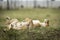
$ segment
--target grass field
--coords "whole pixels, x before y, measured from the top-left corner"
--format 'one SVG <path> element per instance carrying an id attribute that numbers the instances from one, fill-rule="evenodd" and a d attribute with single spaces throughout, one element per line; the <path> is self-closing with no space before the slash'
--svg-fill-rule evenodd
<path id="1" fill-rule="evenodd" d="M 37 7 L 36 9 L 20 9 L 20 10 L 0 10 L 0 26 L 3 26 L 4 24 L 6 16 L 10 16 L 11 18 L 17 18 L 20 21 L 24 20 L 24 18 L 29 17 L 29 18 L 36 19 L 40 20 L 42 22 L 45 18 L 48 18 L 50 22 L 50 26 L 49 27 L 53 27 L 53 28 L 57 29 L 58 27 L 60 27 L 60 9 L 38 9 Z M 39 37 L 42 37 L 41 40 L 43 39 L 43 40 L 48 40 L 48 37 L 46 38 L 44 37 L 45 39 L 43 39 L 42 35 L 45 35 L 46 36 L 45 34 L 42 34 L 42 35 L 39 34 L 36 34 L 36 33 L 38 33 L 37 31 L 36 33 L 34 32 L 35 34 L 34 34 L 36 38 L 36 39 L 34 38 L 34 40 L 39 40 Z M 45 33 L 44 31 L 49 30 L 47 28 L 44 29 L 44 28 L 42 28 L 40 29 L 41 30 L 40 33 L 44 32 Z M 23 34 L 24 37 L 20 36 L 21 38 L 20 40 L 24 40 L 26 35 L 28 35 L 25 33 L 25 34 Z M 55 37 L 56 39 L 53 39 L 51 38 L 49 40 L 59 40 L 57 36 Z M 26 37 L 26 40 L 33 40 L 33 39 L 29 39 L 29 37 Z M 54 38 L 54 35 L 53 35 L 55 32 L 52 34 L 53 38 Z M 4 39 L 2 39 L 2 37 L 0 37 L 1 40 L 4 40 Z M 30 37 L 31 38 L 31 36 L 30 35 L 33 35 L 31 34 L 29 35 Z M 11 39 L 11 40 L 15 40 L 15 39 Z M 52 31 L 52 28 L 51 31 Z M 58 33 L 58 30 L 57 33 Z M 59 33 L 60 33 L 60 30 Z M 40 35 L 40 36 L 37 35 Z M 18 39 L 19 39 L 19 36 Z M 24 39 L 21 39 L 24 38 Z M 46 29 L 46 30 L 45 29 Z M 9 32 L 8 33 L 9 33 Z M 14 33 L 14 32 L 13 33 Z M 23 33 L 23 32 L 22 33 Z M 47 34 L 48 35 L 48 34 Z M 57 34 L 56 34 L 57 35 Z M 60 35 L 60 34 L 59 34 Z M 14 36 L 14 35 L 13 35 Z M 60 36 L 59 36 L 60 37 Z M 8 39 L 7 39 L 8 40 Z"/>
<path id="2" fill-rule="evenodd" d="M 12 18 L 16 18 L 21 21 L 25 19 L 23 18 L 29 17 L 33 19 L 37 19 L 41 21 L 42 21 L 46 18 L 48 18 L 50 21 L 50 26 L 56 27 L 54 26 L 59 26 L 60 21 L 59 23 L 60 17 L 59 19 L 60 15 L 60 10 L 58 9 L 21 9 L 19 10 L 0 10 L 0 25 L 2 21 L 3 23 L 3 19 L 7 18 L 6 17 L 6 16 L 10 16 Z"/>

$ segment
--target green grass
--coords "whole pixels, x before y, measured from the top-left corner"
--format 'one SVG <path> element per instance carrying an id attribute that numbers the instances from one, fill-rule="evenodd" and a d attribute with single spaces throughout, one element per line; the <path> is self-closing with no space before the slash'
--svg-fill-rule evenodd
<path id="1" fill-rule="evenodd" d="M 35 8 L 37 9 L 27 9 L 13 10 L 0 10 L 0 40 L 60 40 L 59 36 L 60 38 L 60 9 L 41 9 Z M 28 31 L 28 29 L 24 31 L 11 30 L 7 31 L 3 31 L 3 29 L 5 21 L 6 16 L 10 16 L 12 18 L 16 18 L 20 21 L 24 20 L 27 16 L 28 17 L 32 19 L 37 19 L 41 21 L 42 23 L 44 19 L 47 18 L 48 18 L 50 23 L 49 27 L 42 27 L 34 29 L 33 29 L 30 31 Z"/>
<path id="2" fill-rule="evenodd" d="M 48 18 L 50 21 L 50 26 L 54 26 L 54 27 L 59 25 L 60 21 L 60 17 L 59 19 L 60 15 L 60 10 L 58 9 L 21 9 L 19 10 L 0 10 L 0 22 L 2 22 L 3 22 L 6 17 L 6 16 L 10 16 L 12 18 L 16 18 L 21 21 L 25 19 L 23 18 L 29 17 L 33 19 L 37 19 L 41 21 L 42 21 L 46 18 Z M 2 24 L 3 23 L 1 23 L 1 24 Z"/>

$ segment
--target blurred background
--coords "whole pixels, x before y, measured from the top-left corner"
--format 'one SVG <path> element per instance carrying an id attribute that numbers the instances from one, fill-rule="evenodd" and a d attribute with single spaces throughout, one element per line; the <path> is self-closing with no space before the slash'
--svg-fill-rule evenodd
<path id="1" fill-rule="evenodd" d="M 26 8 L 48 8 L 46 7 L 53 8 L 60 8 L 60 0 L 0 0 L 0 8 L 3 9 L 13 9 Z"/>

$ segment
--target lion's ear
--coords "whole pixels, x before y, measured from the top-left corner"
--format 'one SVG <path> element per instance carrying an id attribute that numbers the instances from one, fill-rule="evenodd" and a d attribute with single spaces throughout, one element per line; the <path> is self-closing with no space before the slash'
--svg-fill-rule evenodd
<path id="1" fill-rule="evenodd" d="M 5 18 L 8 20 L 10 20 L 10 17 L 8 16 Z"/>

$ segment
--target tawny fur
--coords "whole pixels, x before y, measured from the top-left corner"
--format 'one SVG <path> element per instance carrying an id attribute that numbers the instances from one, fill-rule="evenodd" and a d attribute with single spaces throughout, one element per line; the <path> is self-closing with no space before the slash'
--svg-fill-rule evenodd
<path id="1" fill-rule="evenodd" d="M 49 20 L 48 19 L 44 19 L 44 22 L 40 22 L 40 25 L 44 27 L 50 26 L 49 25 Z"/>
<path id="2" fill-rule="evenodd" d="M 30 23 L 30 25 L 29 23 L 30 27 L 34 27 L 32 28 L 36 27 L 40 27 L 40 21 L 38 20 L 33 20 L 29 18 L 27 18 L 24 20 Z"/>

